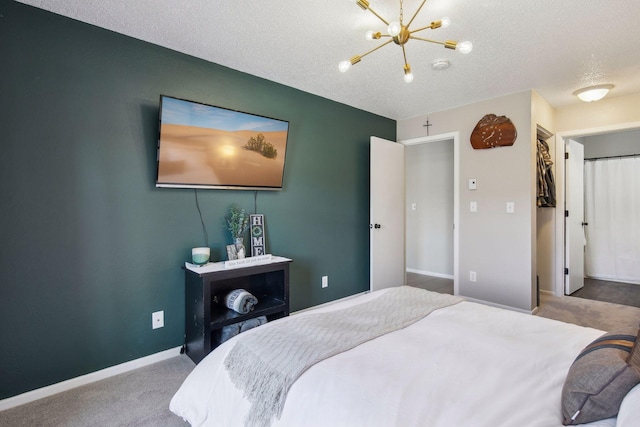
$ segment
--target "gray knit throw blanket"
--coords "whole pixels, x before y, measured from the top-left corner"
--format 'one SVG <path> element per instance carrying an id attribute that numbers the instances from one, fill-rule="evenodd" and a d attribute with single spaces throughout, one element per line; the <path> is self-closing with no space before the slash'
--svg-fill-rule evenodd
<path id="1" fill-rule="evenodd" d="M 433 311 L 463 301 L 459 297 L 431 292 L 407 286 L 390 289 L 373 300 L 351 307 L 331 312 L 292 316 L 285 321 L 259 328 L 250 334 L 240 337 L 226 358 L 224 364 L 234 385 L 240 389 L 251 404 L 250 410 L 245 419 L 245 427 L 270 427 L 274 417 L 280 418 L 289 389 L 299 376 L 314 364 L 380 336 L 405 327 L 421 319 Z"/>

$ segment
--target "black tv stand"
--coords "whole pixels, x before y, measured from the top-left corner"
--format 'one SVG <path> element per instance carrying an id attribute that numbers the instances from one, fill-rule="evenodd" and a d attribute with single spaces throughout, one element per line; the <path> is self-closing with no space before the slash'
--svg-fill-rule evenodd
<path id="1" fill-rule="evenodd" d="M 268 321 L 274 320 L 289 315 L 289 266 L 292 260 L 280 257 L 272 257 L 271 262 L 240 267 L 224 268 L 224 261 L 193 269 L 185 268 L 185 341 L 186 353 L 195 363 L 199 363 L 205 356 L 221 343 L 222 327 L 261 316 L 266 316 Z M 244 289 L 256 296 L 258 303 L 252 312 L 241 314 L 229 309 L 224 305 L 214 302 L 214 299 L 224 300 L 224 296 L 234 289 Z"/>

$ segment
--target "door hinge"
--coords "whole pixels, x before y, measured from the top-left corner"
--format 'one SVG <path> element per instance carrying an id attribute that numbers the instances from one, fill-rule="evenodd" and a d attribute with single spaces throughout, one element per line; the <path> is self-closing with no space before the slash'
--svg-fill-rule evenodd
<path id="1" fill-rule="evenodd" d="M 569 274 L 569 270 L 570 269 L 566 268 L 564 269 L 565 275 L 568 275 Z"/>
<path id="2" fill-rule="evenodd" d="M 569 217 L 569 211 L 567 210 L 565 210 L 565 217 Z"/>
<path id="3" fill-rule="evenodd" d="M 565 152 L 565 158 L 564 156 L 565 160 L 567 160 L 569 159 L 569 153 L 567 152 Z"/>

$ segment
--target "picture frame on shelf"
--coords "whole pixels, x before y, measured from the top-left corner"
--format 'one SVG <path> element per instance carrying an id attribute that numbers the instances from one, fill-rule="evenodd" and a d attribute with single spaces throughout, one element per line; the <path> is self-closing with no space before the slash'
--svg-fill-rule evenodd
<path id="1" fill-rule="evenodd" d="M 238 258 L 236 247 L 236 245 L 235 244 L 231 244 L 226 246 L 228 260 L 237 260 Z"/>

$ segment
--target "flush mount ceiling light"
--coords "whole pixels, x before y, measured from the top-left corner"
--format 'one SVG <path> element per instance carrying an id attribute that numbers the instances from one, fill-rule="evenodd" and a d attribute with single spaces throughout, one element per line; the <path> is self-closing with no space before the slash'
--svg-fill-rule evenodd
<path id="1" fill-rule="evenodd" d="M 450 21 L 447 17 L 430 23 L 430 25 L 413 30 L 410 30 L 410 26 L 427 0 L 423 0 L 411 19 L 405 25 L 403 14 L 403 0 L 400 0 L 400 12 L 399 21 L 389 22 L 386 20 L 370 7 L 368 0 L 349 0 L 355 2 L 364 10 L 368 10 L 387 26 L 388 34 L 384 34 L 371 30 L 367 31 L 365 37 L 369 40 L 377 40 L 383 38 L 388 38 L 390 39 L 371 50 L 361 55 L 355 55 L 349 60 L 340 62 L 339 69 L 342 73 L 349 70 L 351 66 L 357 64 L 365 56 L 393 42 L 401 47 L 404 59 L 404 80 L 408 83 L 413 81 L 413 74 L 407 60 L 405 48 L 405 44 L 411 39 L 423 41 L 442 45 L 448 49 L 456 50 L 464 54 L 470 53 L 473 47 L 472 42 L 464 41 L 459 43 L 451 40 L 447 40 L 443 42 L 415 36 L 414 34 L 429 29 L 433 30 L 441 27 L 445 28 L 449 26 Z"/>
<path id="2" fill-rule="evenodd" d="M 580 99 L 585 102 L 591 102 L 599 100 L 606 96 L 609 91 L 615 86 L 611 84 L 602 84 L 579 89 L 572 93 Z"/>

